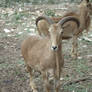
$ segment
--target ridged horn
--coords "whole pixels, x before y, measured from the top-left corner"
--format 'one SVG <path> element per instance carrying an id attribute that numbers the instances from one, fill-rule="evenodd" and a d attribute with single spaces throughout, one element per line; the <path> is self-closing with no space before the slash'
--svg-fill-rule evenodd
<path id="1" fill-rule="evenodd" d="M 74 17 L 70 16 L 66 17 L 65 17 L 58 22 L 59 25 L 60 23 L 61 27 L 62 27 L 64 23 L 71 21 L 77 22 L 76 23 L 79 28 L 80 24 L 80 23 L 78 19 Z"/>
<path id="2" fill-rule="evenodd" d="M 54 22 L 50 17 L 46 16 L 38 16 L 40 17 L 36 18 L 36 25 L 37 27 L 38 22 L 43 19 L 47 21 L 49 24 L 53 24 Z"/>

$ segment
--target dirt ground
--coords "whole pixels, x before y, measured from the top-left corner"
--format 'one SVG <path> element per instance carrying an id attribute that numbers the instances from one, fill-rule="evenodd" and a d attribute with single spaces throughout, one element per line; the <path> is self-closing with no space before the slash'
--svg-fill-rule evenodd
<path id="1" fill-rule="evenodd" d="M 33 11 L 32 8 L 30 13 L 30 11 L 26 12 L 18 13 L 19 11 L 21 12 L 24 7 L 21 8 L 19 7 L 15 8 L 0 8 L 0 13 L 1 11 L 0 18 L 0 92 L 32 92 L 30 87 L 29 84 L 29 75 L 25 70 L 25 64 L 23 59 L 21 55 L 21 53 L 20 46 L 21 48 L 21 43 L 27 36 L 31 34 L 35 34 L 35 19 L 38 15 L 36 17 L 36 14 L 40 13 L 39 10 Z M 71 42 L 72 40 L 67 41 L 63 41 L 63 51 L 65 62 L 63 71 L 62 75 L 63 79 L 60 92 L 92 92 L 92 79 L 88 79 L 83 81 L 79 81 L 78 83 L 74 83 L 67 85 L 65 84 L 70 81 L 72 82 L 76 80 L 82 79 L 89 76 L 89 78 L 92 78 L 92 27 L 91 25 L 90 31 L 86 37 L 82 36 L 78 39 L 79 49 L 78 47 L 79 55 L 79 56 L 77 60 L 73 60 L 70 56 L 70 51 L 72 47 Z M 40 77 L 36 78 L 40 83 Z M 28 9 L 29 9 L 29 7 L 25 8 Z M 38 92 L 42 92 L 41 90 Z M 84 34 L 85 36 L 85 33 Z"/>

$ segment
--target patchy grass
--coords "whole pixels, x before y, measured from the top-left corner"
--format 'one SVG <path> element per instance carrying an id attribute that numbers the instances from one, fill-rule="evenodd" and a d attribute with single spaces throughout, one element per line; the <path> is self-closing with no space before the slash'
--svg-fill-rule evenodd
<path id="1" fill-rule="evenodd" d="M 44 11 L 45 15 L 50 16 L 55 16 L 55 11 L 53 10 L 47 9 Z"/>
<path id="2" fill-rule="evenodd" d="M 1 25 L 2 25 L 0 31 L 0 90 L 4 90 L 4 92 L 30 92 L 31 90 L 31 89 L 29 85 L 29 75 L 25 70 L 25 65 L 24 61 L 21 56 L 21 53 L 20 49 L 22 40 L 24 39 L 31 34 L 32 34 L 36 33 L 35 20 L 37 14 L 33 15 L 33 12 L 21 12 L 17 11 L 17 13 L 14 8 L 13 12 L 14 10 L 13 14 L 10 15 L 9 10 L 7 14 L 7 12 L 5 9 L 3 14 L 3 12 L 0 13 Z M 70 58 L 71 41 L 66 41 L 63 45 L 63 50 L 65 62 L 64 69 L 64 75 L 62 74 L 64 79 L 62 83 L 62 85 L 67 82 L 70 81 L 74 81 L 75 79 L 79 79 L 90 75 L 91 77 L 92 75 L 92 46 L 92 42 L 85 41 L 81 37 L 79 43 L 79 48 L 78 48 L 80 55 L 78 59 L 76 60 L 72 60 L 71 56 Z M 65 85 L 62 90 L 64 90 L 61 92 L 92 92 L 92 81 L 86 80 L 88 81 L 82 81 L 78 83 L 75 83 L 71 85 Z M 51 16 L 55 16 L 55 12 L 51 10 L 48 9 L 45 13 L 46 15 Z M 4 32 L 4 29 L 7 29 L 11 31 L 8 33 Z M 90 34 L 92 33 L 90 30 Z M 39 76 L 38 80 L 40 78 Z M 41 91 L 42 90 L 38 91 L 41 92 Z M 35 10 L 34 12 L 36 13 Z M 35 78 L 34 80 L 36 80 Z M 62 89 L 62 86 L 61 87 Z"/>

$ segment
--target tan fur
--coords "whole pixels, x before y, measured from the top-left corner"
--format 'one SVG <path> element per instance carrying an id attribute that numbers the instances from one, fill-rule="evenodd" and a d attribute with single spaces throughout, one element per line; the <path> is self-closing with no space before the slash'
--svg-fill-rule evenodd
<path id="1" fill-rule="evenodd" d="M 80 31 L 82 32 L 85 28 L 87 32 L 89 31 L 89 27 L 90 27 L 90 21 L 91 21 L 90 14 L 92 14 L 92 5 L 89 3 L 84 2 L 85 0 L 82 1 L 82 3 L 80 4 L 79 13 L 78 14 L 74 12 L 67 13 L 63 16 L 62 17 L 51 17 L 52 20 L 56 23 L 59 22 L 63 18 L 67 16 L 74 16 L 75 17 L 78 18 L 79 21 L 80 21 L 81 24 L 81 27 L 80 26 L 81 30 Z M 48 27 L 49 26 L 47 21 L 45 19 L 44 21 L 42 19 L 38 21 L 38 23 L 37 23 L 38 32 L 41 35 L 41 34 L 44 34 L 46 36 L 49 35 L 49 32 L 45 32 L 48 31 L 48 28 L 50 28 Z M 63 35 L 64 38 L 67 38 L 67 37 L 65 37 L 65 35 Z M 44 30 L 43 30 L 43 27 L 44 27 Z M 45 34 L 45 33 L 48 33 L 48 34 Z M 46 24 L 44 25 L 44 24 Z M 80 32 L 79 32 L 80 33 Z"/>
<path id="2" fill-rule="evenodd" d="M 39 35 L 48 35 L 49 33 L 47 30 L 49 29 L 49 25 L 47 21 L 43 20 L 41 20 L 41 22 L 40 20 L 38 24 L 39 28 L 38 28 L 39 32 Z M 43 31 L 44 30 L 43 34 L 41 31 L 42 29 Z M 40 31 L 39 29 L 41 29 Z M 40 25 L 41 25 L 41 26 L 40 27 Z M 44 25 L 45 25 L 45 26 L 44 27 Z"/>
<path id="3" fill-rule="evenodd" d="M 30 73 L 30 84 L 33 90 L 33 92 L 37 92 L 35 84 L 33 83 L 32 72 L 31 74 L 32 70 L 33 69 L 34 69 L 41 72 L 43 76 L 43 79 L 45 83 L 45 86 L 47 90 L 46 92 L 51 92 L 49 91 L 50 89 L 50 85 L 47 79 L 48 79 L 46 73 L 47 75 L 47 71 L 50 69 L 54 69 L 53 70 L 55 74 L 53 75 L 56 75 L 56 57 L 58 56 L 59 59 L 58 59 L 60 63 L 58 64 L 62 65 L 59 67 L 63 67 L 63 63 L 64 63 L 61 51 L 61 42 L 60 40 L 58 44 L 60 45 L 58 49 L 58 51 L 52 51 L 51 48 L 52 45 L 49 37 L 43 39 L 42 37 L 36 36 L 32 36 L 23 41 L 21 49 L 22 50 L 22 54 L 26 63 L 27 66 Z M 58 35 L 58 31 L 54 31 L 56 35 L 57 33 Z"/>
<path id="4" fill-rule="evenodd" d="M 50 89 L 50 84 L 48 83 L 47 76 L 46 77 L 47 72 L 49 69 L 53 69 L 53 70 L 55 73 L 54 75 L 56 75 L 56 54 L 55 54 L 56 52 L 52 51 L 51 48 L 51 43 L 49 39 L 51 38 L 49 38 L 43 39 L 43 38 L 35 36 L 32 36 L 30 37 L 24 41 L 22 45 L 22 49 L 20 50 L 22 50 L 22 54 L 27 65 L 27 67 L 30 67 L 30 69 L 34 69 L 41 72 L 42 73 L 45 84 L 45 86 L 48 91 L 45 92 L 50 92 L 49 89 L 50 91 L 49 87 Z M 58 50 L 59 51 L 57 51 L 59 57 L 59 61 L 60 63 L 58 64 L 62 65 L 59 67 L 61 68 L 63 67 L 63 63 L 64 63 L 61 51 L 61 43 Z M 33 92 L 37 91 L 36 90 L 36 88 L 33 82 L 31 81 L 33 81 L 32 76 L 32 75 L 31 71 L 33 70 L 28 71 L 30 72 L 30 83 L 31 86 L 34 91 Z"/>
<path id="5" fill-rule="evenodd" d="M 73 12 L 67 13 L 62 17 L 53 17 L 51 18 L 54 22 L 58 23 L 57 22 L 67 16 L 72 16 L 76 18 L 80 21 L 80 28 L 79 29 L 75 31 L 76 30 L 71 30 L 74 29 L 75 25 L 75 23 L 70 21 L 70 22 L 67 23 L 69 24 L 66 23 L 65 25 L 72 25 L 71 26 L 66 28 L 63 35 L 62 39 L 68 39 L 72 37 L 73 38 L 73 42 L 72 55 L 74 58 L 77 58 L 77 51 L 76 53 L 77 49 L 76 50 L 77 46 L 77 39 L 80 33 L 81 33 L 85 30 L 88 32 L 89 31 L 90 23 L 91 20 L 90 15 L 92 15 L 92 5 L 87 1 L 86 3 L 86 0 L 83 0 L 80 5 L 79 12 L 80 13 L 75 13 Z M 48 26 L 48 22 L 46 20 L 42 21 L 42 20 L 43 19 L 39 20 L 37 24 L 38 32 L 39 33 L 40 31 L 40 35 L 43 34 L 46 36 L 50 35 L 49 34 L 48 30 L 49 27 L 46 26 Z M 45 21 L 45 25 L 43 25 L 44 23 Z M 44 28 L 47 30 L 42 29 Z M 48 34 L 44 34 L 47 33 L 48 33 Z"/>
<path id="6" fill-rule="evenodd" d="M 62 37 L 64 29 L 64 28 L 68 27 L 63 25 L 67 22 L 67 25 L 69 20 L 73 20 L 70 22 L 75 22 L 75 27 L 71 30 L 75 30 L 79 27 L 78 26 L 73 17 L 67 17 L 65 18 L 61 21 L 59 23 L 51 24 L 49 30 L 49 34 L 50 32 L 49 36 L 44 38 L 40 36 L 32 36 L 23 41 L 21 48 L 22 54 L 26 64 L 29 72 L 30 72 L 30 84 L 33 90 L 33 92 L 37 92 L 36 87 L 33 81 L 32 75 L 32 71 L 33 69 L 41 72 L 41 74 L 42 74 L 45 86 L 46 92 L 50 92 L 50 87 L 51 89 L 50 83 L 49 83 L 47 74 L 50 68 L 51 70 L 52 68 L 54 75 L 55 81 L 54 85 L 56 92 L 58 92 L 60 85 L 60 77 L 62 70 L 63 64 L 64 66 L 64 61 L 62 53 Z"/>
<path id="7" fill-rule="evenodd" d="M 76 48 L 77 48 L 77 41 L 75 42 L 75 37 L 77 39 L 77 36 L 76 33 L 78 33 L 79 28 L 77 28 L 76 21 L 69 21 L 62 26 L 67 26 L 64 28 L 64 31 L 63 31 L 64 32 L 62 37 L 62 39 L 67 39 L 67 38 L 70 38 L 73 37 L 73 50 L 72 50 L 73 52 L 72 53 L 74 53 L 74 58 L 76 58 L 77 57 L 77 49 Z M 46 26 L 44 27 L 44 26 L 43 27 L 45 28 Z M 48 35 L 49 36 L 49 35 Z M 74 36 L 74 37 L 73 36 Z M 54 38 L 53 38 L 54 39 Z M 75 42 L 75 43 L 74 42 Z M 75 48 L 74 48 L 75 47 Z"/>

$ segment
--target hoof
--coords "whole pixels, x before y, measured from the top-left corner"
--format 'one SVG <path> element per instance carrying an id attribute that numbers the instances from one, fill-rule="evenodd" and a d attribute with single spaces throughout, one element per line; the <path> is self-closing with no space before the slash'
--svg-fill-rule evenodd
<path id="1" fill-rule="evenodd" d="M 32 90 L 32 92 L 39 92 L 36 90 Z"/>
<path id="2" fill-rule="evenodd" d="M 28 84 L 31 86 L 32 90 L 32 92 L 38 92 L 37 89 L 37 87 L 32 83 Z"/>

